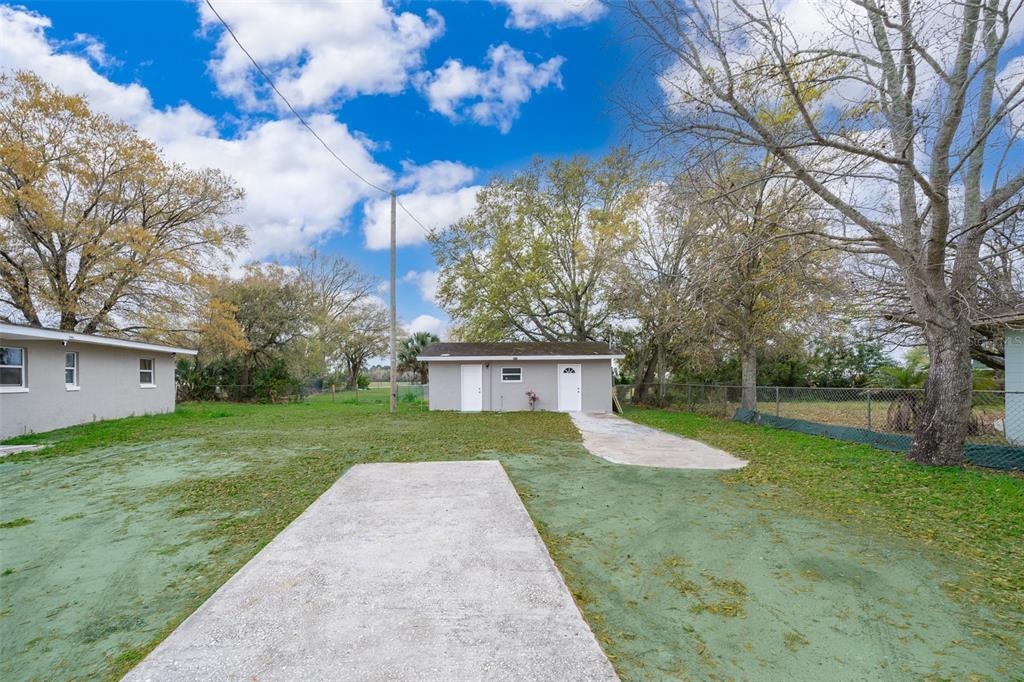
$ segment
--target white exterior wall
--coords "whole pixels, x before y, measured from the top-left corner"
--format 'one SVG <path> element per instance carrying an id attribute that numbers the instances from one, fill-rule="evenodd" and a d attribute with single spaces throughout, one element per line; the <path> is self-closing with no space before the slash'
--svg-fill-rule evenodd
<path id="1" fill-rule="evenodd" d="M 28 433 L 41 432 L 87 422 L 137 415 L 171 412 L 175 409 L 175 358 L 172 353 L 129 349 L 71 342 L 66 347 L 56 340 L 23 340 L 3 339 L 0 345 L 24 348 L 26 353 L 27 392 L 0 392 L 0 440 Z M 78 353 L 79 391 L 67 391 L 64 382 L 65 351 Z M 141 389 L 139 378 L 139 358 L 154 358 L 156 387 Z"/>
<path id="2" fill-rule="evenodd" d="M 1024 330 L 1011 330 L 1006 332 L 1004 348 L 1006 403 L 1006 412 L 1004 422 L 1005 434 L 1008 441 L 1014 445 L 1024 446 Z"/>
<path id="3" fill-rule="evenodd" d="M 429 404 L 431 410 L 461 410 L 461 365 L 482 365 L 483 411 L 525 411 L 530 409 L 526 393 L 530 389 L 538 395 L 535 410 L 557 411 L 557 365 L 562 364 L 580 364 L 582 369 L 581 386 L 583 412 L 611 412 L 612 370 L 610 360 L 579 360 L 482 361 L 429 361 Z M 501 367 L 522 367 L 522 382 L 517 383 L 501 381 Z"/>

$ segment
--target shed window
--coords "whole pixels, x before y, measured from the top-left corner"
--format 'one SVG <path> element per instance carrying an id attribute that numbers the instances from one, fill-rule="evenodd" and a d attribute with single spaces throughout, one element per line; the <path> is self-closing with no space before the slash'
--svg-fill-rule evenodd
<path id="1" fill-rule="evenodd" d="M 65 383 L 66 387 L 78 387 L 78 352 L 65 352 Z"/>
<path id="2" fill-rule="evenodd" d="M 155 361 L 151 358 L 142 358 L 139 362 L 139 370 L 140 384 L 143 386 L 155 386 L 155 378 L 154 367 Z"/>
<path id="3" fill-rule="evenodd" d="M 501 371 L 501 380 L 503 383 L 518 382 L 522 381 L 522 367 L 503 367 Z"/>
<path id="4" fill-rule="evenodd" d="M 25 349 L 16 347 L 0 347 L 0 387 L 7 388 L 22 388 L 26 386 L 25 357 Z"/>

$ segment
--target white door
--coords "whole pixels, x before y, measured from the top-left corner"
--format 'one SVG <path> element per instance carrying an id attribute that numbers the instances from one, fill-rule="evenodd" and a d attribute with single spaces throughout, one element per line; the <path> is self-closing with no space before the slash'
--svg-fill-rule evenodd
<path id="1" fill-rule="evenodd" d="M 461 410 L 468 412 L 480 412 L 482 409 L 482 365 L 461 365 Z"/>
<path id="2" fill-rule="evenodd" d="M 581 379 L 581 365 L 577 364 L 557 364 L 558 378 L 557 388 L 558 398 L 558 407 L 559 411 L 573 412 L 582 410 Z"/>

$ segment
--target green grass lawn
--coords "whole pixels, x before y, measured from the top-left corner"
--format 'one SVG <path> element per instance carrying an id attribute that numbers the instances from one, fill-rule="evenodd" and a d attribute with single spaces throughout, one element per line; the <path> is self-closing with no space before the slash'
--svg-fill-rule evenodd
<path id="1" fill-rule="evenodd" d="M 8 457 L 0 463 L 0 674 L 3 680 L 115 678 L 124 673 L 354 463 L 488 458 L 502 461 L 586 616 L 623 679 L 866 679 L 906 677 L 1009 679 L 1024 676 L 1021 662 L 1024 478 L 975 471 L 925 470 L 888 453 L 799 434 L 655 410 L 632 411 L 629 417 L 708 441 L 752 461 L 740 472 L 668 471 L 610 464 L 587 454 L 567 416 L 548 413 L 476 414 L 428 413 L 417 403 L 401 402 L 398 415 L 387 415 L 383 390 L 332 402 L 329 395 L 290 405 L 185 404 L 173 414 L 92 424 L 17 440 L 49 443 L 47 450 Z"/>

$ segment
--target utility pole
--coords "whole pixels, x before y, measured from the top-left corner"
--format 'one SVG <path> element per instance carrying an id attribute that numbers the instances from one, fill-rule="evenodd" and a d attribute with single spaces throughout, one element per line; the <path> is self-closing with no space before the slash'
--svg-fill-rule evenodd
<path id="1" fill-rule="evenodd" d="M 395 414 L 397 407 L 397 324 L 396 301 L 396 194 L 392 192 L 390 198 L 390 412 Z"/>

